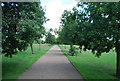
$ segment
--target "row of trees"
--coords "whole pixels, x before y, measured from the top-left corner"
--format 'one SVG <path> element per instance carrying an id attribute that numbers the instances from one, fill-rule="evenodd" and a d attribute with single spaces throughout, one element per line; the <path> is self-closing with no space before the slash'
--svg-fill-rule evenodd
<path id="1" fill-rule="evenodd" d="M 120 77 L 120 2 L 116 3 L 94 3 L 90 2 L 90 3 L 85 2 L 83 3 L 78 3 L 76 7 L 71 11 L 69 11 L 65 10 L 61 18 L 61 28 L 60 37 L 65 44 L 69 44 L 71 48 L 72 51 L 73 49 L 73 45 L 79 45 L 79 48 L 85 50 L 90 50 L 95 54 L 99 57 L 104 52 L 108 52 L 112 49 L 115 48 L 117 57 L 116 74 L 117 77 Z M 74 55 L 74 52 L 71 54 Z"/>
<path id="2" fill-rule="evenodd" d="M 46 31 L 45 39 L 45 43 L 54 44 L 62 44 L 61 39 L 58 37 L 60 37 L 59 34 L 60 33 L 59 29 L 51 29 L 53 28 L 49 29 L 50 30 Z"/>
<path id="3" fill-rule="evenodd" d="M 55 35 L 51 34 L 53 33 L 53 29 L 51 29 L 53 28 L 49 29 L 46 33 L 45 43 L 54 44 L 56 44 L 56 39 Z"/>
<path id="4" fill-rule="evenodd" d="M 32 53 L 34 53 L 32 45 L 35 39 L 36 41 L 41 38 L 42 38 L 45 33 L 45 28 L 42 26 L 47 20 L 45 16 L 45 14 L 44 10 L 41 5 L 40 3 L 36 2 L 30 2 L 32 3 L 26 2 L 20 2 L 22 3 L 16 2 L 6 2 L 2 3 L 2 53 L 6 55 L 4 56 L 11 57 L 13 56 L 11 55 L 18 53 L 16 52 L 26 50 L 29 45 L 31 46 Z"/>

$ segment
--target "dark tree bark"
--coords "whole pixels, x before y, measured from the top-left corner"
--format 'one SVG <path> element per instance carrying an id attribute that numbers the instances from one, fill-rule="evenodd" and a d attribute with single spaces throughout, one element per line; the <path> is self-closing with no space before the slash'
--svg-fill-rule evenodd
<path id="1" fill-rule="evenodd" d="M 34 54 L 33 45 L 34 44 L 30 44 L 31 49 L 32 53 L 33 54 Z"/>
<path id="2" fill-rule="evenodd" d="M 117 58 L 116 56 L 117 61 L 116 66 L 116 75 L 119 79 L 120 77 L 120 42 L 118 41 L 116 41 L 116 50 Z"/>
<path id="3" fill-rule="evenodd" d="M 73 50 L 74 52 L 73 48 L 73 45 L 70 45 L 71 55 L 72 56 L 74 56 Z"/>

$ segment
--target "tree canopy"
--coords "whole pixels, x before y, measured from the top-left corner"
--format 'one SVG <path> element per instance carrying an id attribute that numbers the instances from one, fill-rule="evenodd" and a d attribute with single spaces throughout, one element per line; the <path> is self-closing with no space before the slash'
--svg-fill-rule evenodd
<path id="1" fill-rule="evenodd" d="M 55 35 L 52 34 L 53 30 L 52 28 L 50 29 L 48 29 L 50 30 L 46 32 L 46 36 L 45 39 L 46 43 L 51 44 L 56 44 L 56 39 Z"/>
<path id="2" fill-rule="evenodd" d="M 36 40 L 42 37 L 45 32 L 45 30 L 43 26 L 42 26 L 45 21 L 46 23 L 46 19 L 44 10 L 41 5 L 40 3 L 36 2 L 30 2 L 32 3 L 26 2 L 4 2 L 2 7 L 2 24 L 3 22 L 2 29 L 2 47 L 3 51 L 2 52 L 6 55 L 4 56 L 10 57 L 8 56 L 12 57 L 12 55 L 17 53 L 19 51 L 26 50 L 29 44 L 31 44 Z"/>
<path id="3" fill-rule="evenodd" d="M 95 3 L 91 2 L 83 2 L 85 3 L 79 2 L 76 7 L 74 7 L 72 11 L 64 11 L 64 12 L 61 18 L 61 27 L 62 25 L 61 32 L 61 36 L 64 42 L 71 45 L 79 45 L 80 50 L 81 49 L 83 48 L 84 51 L 89 50 L 91 50 L 94 55 L 95 53 L 97 57 L 102 56 L 100 55 L 104 52 L 108 52 L 112 49 L 115 48 L 117 56 L 117 69 L 116 74 L 119 78 L 120 76 L 120 6 L 120 2 L 116 3 L 105 3 L 99 2 Z"/>

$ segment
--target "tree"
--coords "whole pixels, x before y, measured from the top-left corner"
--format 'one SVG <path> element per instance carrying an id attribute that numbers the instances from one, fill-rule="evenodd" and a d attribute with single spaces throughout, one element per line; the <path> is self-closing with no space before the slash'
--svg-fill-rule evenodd
<path id="1" fill-rule="evenodd" d="M 61 37 L 60 32 L 60 28 L 58 29 L 56 28 L 52 31 L 55 31 L 53 33 L 55 34 L 56 38 L 56 44 L 62 44 L 61 38 L 60 35 Z"/>
<path id="2" fill-rule="evenodd" d="M 100 57 L 99 56 L 104 52 L 108 52 L 113 48 L 115 47 L 116 52 L 117 56 L 117 61 L 116 76 L 119 77 L 120 77 L 120 7 L 119 9 L 120 3 L 85 3 L 83 4 L 88 6 L 85 9 L 84 7 L 85 11 L 85 16 L 82 16 L 86 19 L 83 19 L 87 21 L 83 22 L 88 24 L 84 24 L 85 28 L 83 32 L 84 33 L 86 33 L 86 36 L 85 34 L 81 34 L 83 35 L 83 39 L 86 39 L 81 42 L 82 47 L 83 46 L 84 46 L 84 50 L 89 49 L 87 50 L 92 50 L 93 53 L 96 53 L 96 56 Z M 82 5 L 78 4 L 79 7 L 82 7 L 80 6 Z"/>
<path id="3" fill-rule="evenodd" d="M 10 56 L 11 58 L 13 53 L 14 55 L 17 51 L 17 48 L 21 49 L 20 48 L 21 45 L 21 48 L 24 48 L 20 50 L 25 50 L 25 49 L 27 45 L 28 44 L 23 43 L 25 42 L 19 42 L 21 41 L 15 39 L 18 39 L 17 30 L 18 32 L 17 27 L 17 23 L 19 22 L 18 19 L 19 18 L 21 17 L 18 15 L 19 10 L 16 8 L 18 8 L 17 4 L 19 3 L 14 3 L 10 2 L 12 3 L 4 3 L 3 2 L 4 6 L 2 6 L 2 12 L 3 10 L 2 19 L 2 27 L 3 25 L 2 30 L 2 47 L 3 51 L 1 52 L 6 53 L 5 56 Z"/>
<path id="4" fill-rule="evenodd" d="M 22 12 L 21 10 L 22 18 L 20 21 L 21 31 L 20 30 L 21 33 L 20 34 L 24 33 L 22 34 L 26 33 L 27 36 L 21 35 L 23 38 L 25 40 L 30 44 L 32 52 L 32 54 L 34 54 L 33 45 L 32 45 L 35 39 L 36 40 L 42 38 L 43 34 L 44 36 L 45 30 L 43 26 L 42 27 L 43 24 L 46 20 L 45 15 L 44 17 L 45 13 L 42 8 L 42 7 L 38 5 L 41 3 L 24 3 L 26 4 L 22 7 L 25 7 L 27 11 L 25 13 L 24 9 Z M 26 30 L 26 31 L 23 30 L 27 29 Z M 32 8 L 32 12 L 31 10 Z"/>
<path id="5" fill-rule="evenodd" d="M 62 27 L 62 35 L 66 35 L 64 34 L 65 32 L 67 36 L 66 30 L 70 31 L 69 32 L 69 36 L 69 37 L 73 37 L 71 36 L 75 34 L 73 32 L 76 32 L 75 38 L 67 39 L 64 38 L 65 42 L 66 40 L 69 41 L 74 40 L 73 44 L 76 44 L 80 46 L 79 48 L 82 49 L 83 46 L 84 51 L 88 50 L 92 50 L 92 53 L 96 54 L 97 57 L 102 56 L 100 55 L 104 52 L 108 52 L 112 49 L 115 48 L 117 56 L 117 62 L 116 67 L 117 65 L 116 72 L 116 76 L 119 77 L 120 77 L 120 6 L 120 2 L 116 3 L 89 3 L 85 2 L 83 3 L 78 3 L 76 8 L 73 8 L 72 15 L 73 13 L 74 17 L 73 19 L 67 19 L 73 16 L 71 15 L 65 15 L 67 16 L 62 18 L 64 18 L 64 22 L 62 21 L 63 22 Z M 77 23 L 76 24 L 74 27 L 76 29 L 72 29 L 70 32 L 71 24 L 69 23 L 65 23 L 66 21 L 73 22 L 73 24 Z M 72 34 L 70 34 L 71 33 L 72 31 Z M 69 42 L 68 44 L 70 44 Z"/>
<path id="6" fill-rule="evenodd" d="M 33 41 L 37 39 L 42 37 L 42 35 L 44 32 L 44 27 L 42 26 L 43 24 L 46 20 L 45 16 L 44 15 L 45 13 L 40 5 L 40 3 L 35 2 L 31 3 L 27 3 L 11 2 L 6 2 L 1 4 L 5 4 L 2 7 L 3 14 L 2 15 L 2 24 L 3 22 L 2 29 L 2 43 L 3 49 L 2 53 L 6 54 L 4 55 L 8 57 L 10 57 L 8 56 L 12 57 L 12 55 L 17 53 L 19 49 L 19 51 L 21 51 L 26 50 L 29 44 L 31 45 L 31 49 L 32 47 L 32 45 Z"/>
<path id="7" fill-rule="evenodd" d="M 64 43 L 65 44 L 69 44 L 70 46 L 70 52 L 72 56 L 74 56 L 74 52 L 72 51 L 76 51 L 75 50 L 73 46 L 75 44 L 75 40 L 77 35 L 76 28 L 77 24 L 75 18 L 75 16 L 72 12 L 68 11 L 65 10 L 62 16 L 61 21 L 62 27 L 61 32 L 61 36 Z M 73 39 L 74 39 L 74 40 L 73 41 Z"/>
<path id="8" fill-rule="evenodd" d="M 46 36 L 46 40 L 45 38 L 46 42 L 47 43 L 52 44 L 56 44 L 56 38 L 53 34 L 52 36 L 52 31 L 54 30 L 50 29 L 47 33 Z"/>

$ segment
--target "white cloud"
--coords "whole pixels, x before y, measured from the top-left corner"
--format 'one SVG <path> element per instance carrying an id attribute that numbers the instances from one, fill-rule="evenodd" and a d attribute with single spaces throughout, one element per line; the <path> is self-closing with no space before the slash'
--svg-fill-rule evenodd
<path id="1" fill-rule="evenodd" d="M 51 1 L 42 3 L 42 6 L 45 7 L 46 11 L 46 17 L 51 20 L 47 21 L 47 22 L 48 23 L 44 24 L 45 28 L 49 29 L 51 28 L 55 29 L 53 28 L 59 28 L 60 24 L 60 18 L 64 11 L 65 10 L 70 10 L 78 3 L 76 2 L 72 2 L 71 0 L 72 4 L 67 4 L 65 3 L 61 0 L 53 0 Z"/>

